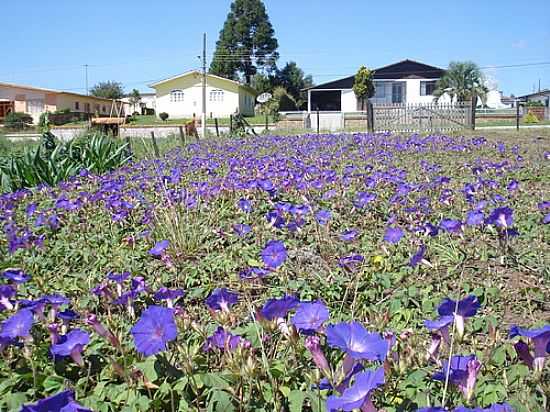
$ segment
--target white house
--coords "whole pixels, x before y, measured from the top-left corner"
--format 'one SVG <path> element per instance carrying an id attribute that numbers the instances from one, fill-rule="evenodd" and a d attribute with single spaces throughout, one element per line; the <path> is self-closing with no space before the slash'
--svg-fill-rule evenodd
<path id="1" fill-rule="evenodd" d="M 128 105 L 128 113 L 131 114 L 137 112 L 141 114 L 146 114 L 147 111 L 152 111 L 156 112 L 156 97 L 155 93 L 140 93 L 140 100 L 134 104 L 131 97 L 125 97 L 121 99 L 124 103 Z"/>
<path id="2" fill-rule="evenodd" d="M 375 69 L 374 74 L 375 95 L 370 99 L 372 103 L 431 103 L 434 98 L 433 93 L 437 80 L 445 73 L 444 69 L 407 59 L 396 63 Z M 352 88 L 355 80 L 355 75 L 319 85 L 307 89 L 308 95 L 308 111 L 313 111 L 318 109 L 322 111 L 334 111 L 351 112 L 361 110 L 361 102 L 357 100 Z"/>
<path id="3" fill-rule="evenodd" d="M 156 114 L 164 112 L 168 113 L 170 118 L 192 118 L 195 114 L 199 119 L 202 112 L 202 74 L 198 71 L 190 71 L 149 85 L 156 90 Z M 254 106 L 257 93 L 253 88 L 230 79 L 208 74 L 207 78 L 206 103 L 208 117 L 228 117 L 236 112 L 246 115 L 254 115 Z"/>
<path id="4" fill-rule="evenodd" d="M 536 101 L 542 103 L 544 107 L 548 108 L 549 106 L 550 108 L 550 89 L 543 89 L 529 94 L 523 95 L 518 97 L 519 100 L 523 102 L 532 102 Z"/>

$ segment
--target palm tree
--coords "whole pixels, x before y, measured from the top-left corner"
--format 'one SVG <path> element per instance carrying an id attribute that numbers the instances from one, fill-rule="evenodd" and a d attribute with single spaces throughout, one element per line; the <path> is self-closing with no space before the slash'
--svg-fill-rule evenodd
<path id="1" fill-rule="evenodd" d="M 489 90 L 485 85 L 485 78 L 479 67 L 474 62 L 468 61 L 463 62 L 450 62 L 449 67 L 445 74 L 437 81 L 436 88 L 433 93 L 436 103 L 445 93 L 451 98 L 451 102 L 458 102 L 460 103 L 470 101 L 474 97 L 478 97 L 485 103 L 487 94 Z"/>

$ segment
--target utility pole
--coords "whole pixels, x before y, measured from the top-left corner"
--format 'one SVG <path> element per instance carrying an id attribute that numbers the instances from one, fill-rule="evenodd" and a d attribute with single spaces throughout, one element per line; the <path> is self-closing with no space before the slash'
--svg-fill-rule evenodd
<path id="1" fill-rule="evenodd" d="M 538 92 L 542 91 L 541 90 L 541 80 L 539 77 L 538 82 Z"/>
<path id="2" fill-rule="evenodd" d="M 206 138 L 206 94 L 207 84 L 206 61 L 206 53 L 207 35 L 205 32 L 203 35 L 203 43 L 202 64 L 203 62 L 202 71 L 202 111 L 201 122 L 202 134 L 203 138 Z"/>
<path id="3" fill-rule="evenodd" d="M 90 94 L 89 93 L 88 88 L 88 64 L 86 64 L 84 65 L 85 69 L 85 75 L 86 91 L 86 95 Z"/>

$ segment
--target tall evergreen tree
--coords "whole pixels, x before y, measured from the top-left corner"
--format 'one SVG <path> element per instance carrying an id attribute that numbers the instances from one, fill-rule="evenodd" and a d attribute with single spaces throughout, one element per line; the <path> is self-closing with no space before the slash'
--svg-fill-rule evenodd
<path id="1" fill-rule="evenodd" d="M 276 80 L 276 84 L 285 88 L 295 101 L 297 106 L 301 107 L 307 102 L 307 98 L 301 90 L 313 86 L 313 79 L 311 75 L 305 75 L 304 71 L 297 66 L 296 62 L 290 61 L 283 68 L 277 71 Z"/>
<path id="2" fill-rule="evenodd" d="M 216 48 L 210 68 L 210 73 L 236 80 L 242 76 L 248 85 L 253 77 L 260 70 L 267 72 L 274 71 L 279 54 L 277 53 L 278 43 L 264 5 L 261 0 L 236 0 L 231 4 L 231 8 L 220 34 L 219 39 L 216 44 Z"/>

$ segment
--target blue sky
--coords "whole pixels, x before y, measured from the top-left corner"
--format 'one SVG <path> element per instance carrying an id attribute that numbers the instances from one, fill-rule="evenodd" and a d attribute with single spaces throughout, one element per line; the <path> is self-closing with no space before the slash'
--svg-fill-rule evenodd
<path id="1" fill-rule="evenodd" d="M 504 93 L 520 94 L 530 92 L 541 78 L 541 87 L 550 87 L 550 65 L 503 68 L 498 66 L 550 62 L 550 2 L 546 0 L 531 0 L 526 3 L 505 0 L 477 1 L 396 1 L 388 2 L 360 0 L 265 0 L 266 6 L 279 41 L 281 58 L 279 64 L 294 60 L 319 83 L 353 74 L 361 63 L 374 68 L 408 58 L 443 67 L 451 60 L 473 60 L 486 70 L 487 75 L 497 80 Z M 2 41 L 0 45 L 0 81 L 12 82 L 81 92 L 85 91 L 84 64 L 89 64 L 89 85 L 104 80 L 122 81 L 127 91 L 135 88 L 146 92 L 148 83 L 201 66 L 198 57 L 201 49 L 202 33 L 208 32 L 209 55 L 213 50 L 219 33 L 229 9 L 230 0 L 94 0 L 77 2 L 73 0 L 29 0 L 25 2 L 2 2 Z"/>

